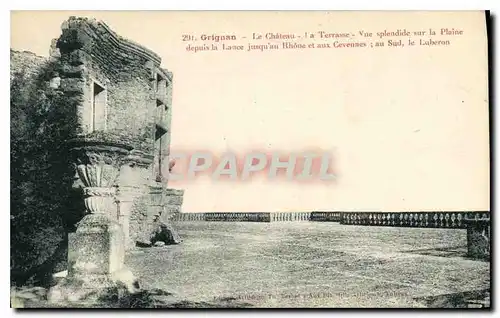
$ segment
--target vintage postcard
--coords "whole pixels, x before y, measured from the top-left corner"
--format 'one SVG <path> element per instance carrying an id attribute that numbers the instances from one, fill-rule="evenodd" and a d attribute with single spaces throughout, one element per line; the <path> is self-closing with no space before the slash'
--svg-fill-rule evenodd
<path id="1" fill-rule="evenodd" d="M 12 11 L 10 65 L 11 125 L 11 308 L 490 308 L 490 192 L 488 11 Z"/>

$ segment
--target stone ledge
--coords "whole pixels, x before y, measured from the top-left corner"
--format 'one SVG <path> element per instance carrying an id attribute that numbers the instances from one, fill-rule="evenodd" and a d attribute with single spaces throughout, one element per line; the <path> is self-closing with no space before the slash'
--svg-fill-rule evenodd
<path id="1" fill-rule="evenodd" d="M 144 152 L 136 149 L 133 149 L 125 159 L 125 161 L 129 163 L 131 166 L 136 165 L 140 167 L 149 167 L 153 163 L 154 157 L 153 155 Z"/>
<path id="2" fill-rule="evenodd" d="M 279 212 L 275 213 L 267 212 L 252 212 L 248 213 L 244 212 L 223 212 L 219 213 L 215 212 L 213 213 L 178 213 L 173 216 L 172 221 L 198 221 L 221 222 L 270 222 L 293 221 L 311 221 L 311 212 Z"/>

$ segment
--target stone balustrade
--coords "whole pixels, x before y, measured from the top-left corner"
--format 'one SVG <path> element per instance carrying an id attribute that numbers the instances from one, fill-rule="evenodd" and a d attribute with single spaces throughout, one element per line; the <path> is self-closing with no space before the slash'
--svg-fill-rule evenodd
<path id="1" fill-rule="evenodd" d="M 120 223 L 120 214 L 116 204 L 117 192 L 116 182 L 120 174 L 121 168 L 125 163 L 125 159 L 132 147 L 115 143 L 91 141 L 80 139 L 69 140 L 70 156 L 74 163 L 79 178 L 83 186 L 83 198 L 87 214 L 78 223 L 75 232 L 68 235 L 68 275 L 64 281 L 51 288 L 48 298 L 51 303 L 63 300 L 80 301 L 85 298 L 93 299 L 115 285 L 111 275 L 124 269 L 125 248 L 122 225 Z M 75 297 L 75 290 L 79 290 L 79 296 Z"/>
<path id="2" fill-rule="evenodd" d="M 338 222 L 340 220 L 340 216 L 339 212 L 326 214 L 326 218 L 322 213 L 308 212 L 233 212 L 207 212 L 203 213 L 182 213 L 176 214 L 173 218 L 174 221 L 203 221 L 226 222 L 280 222 L 303 221 L 325 221 L 329 220 Z"/>
<path id="3" fill-rule="evenodd" d="M 406 227 L 433 228 L 466 228 L 465 218 L 473 219 L 485 217 L 489 217 L 489 212 L 342 212 L 340 223 L 347 225 L 383 226 Z"/>
<path id="4" fill-rule="evenodd" d="M 382 212 L 345 212 L 316 211 L 312 212 L 253 212 L 249 213 L 237 212 L 215 212 L 193 213 L 179 213 L 173 216 L 173 221 L 201 221 L 224 222 L 278 222 L 301 221 L 326 222 L 339 222 L 346 225 L 382 226 L 405 227 L 434 228 L 458 228 L 463 229 L 467 228 L 467 224 L 466 219 L 489 218 L 489 212 L 390 212 L 386 213 Z"/>

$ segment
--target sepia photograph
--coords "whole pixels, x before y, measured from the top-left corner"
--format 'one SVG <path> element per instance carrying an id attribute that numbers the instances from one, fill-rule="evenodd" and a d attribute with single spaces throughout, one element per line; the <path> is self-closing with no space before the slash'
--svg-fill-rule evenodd
<path id="1" fill-rule="evenodd" d="M 262 308 L 375 308 L 491 310 L 490 123 L 490 89 L 491 15 L 486 11 L 17 11 L 10 11 L 10 305 L 17 310 L 45 308 L 197 309 Z"/>

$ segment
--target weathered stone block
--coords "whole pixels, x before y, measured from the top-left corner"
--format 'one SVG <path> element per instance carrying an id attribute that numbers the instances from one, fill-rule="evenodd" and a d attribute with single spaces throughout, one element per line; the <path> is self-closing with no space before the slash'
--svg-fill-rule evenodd
<path id="1" fill-rule="evenodd" d="M 69 276 L 107 275 L 122 268 L 124 260 L 124 250 L 122 232 L 119 224 L 104 215 L 96 214 L 89 214 L 82 219 L 76 232 L 69 235 L 68 262 L 69 260 Z"/>
<path id="2" fill-rule="evenodd" d="M 173 195 L 169 195 L 167 198 L 167 204 L 172 205 L 182 205 L 183 201 L 183 197 L 181 196 Z"/>
<path id="3" fill-rule="evenodd" d="M 171 211 L 175 213 L 180 212 L 182 207 L 183 201 L 184 190 L 174 189 L 169 188 L 171 189 L 166 189 L 166 205 L 167 211 Z"/>
<path id="4" fill-rule="evenodd" d="M 64 64 L 59 67 L 59 71 L 63 77 L 72 78 L 78 78 L 83 77 L 85 70 L 85 66 L 83 65 L 74 65 Z"/>
<path id="5" fill-rule="evenodd" d="M 76 93 L 83 94 L 84 92 L 85 83 L 82 79 L 78 78 L 63 78 L 61 81 L 60 85 L 60 89 L 65 93 L 76 94 Z"/>
<path id="6" fill-rule="evenodd" d="M 84 64 L 88 61 L 90 60 L 86 53 L 84 51 L 80 50 L 75 50 L 70 52 L 67 58 L 68 58 L 68 62 L 72 65 L 79 65 Z"/>

